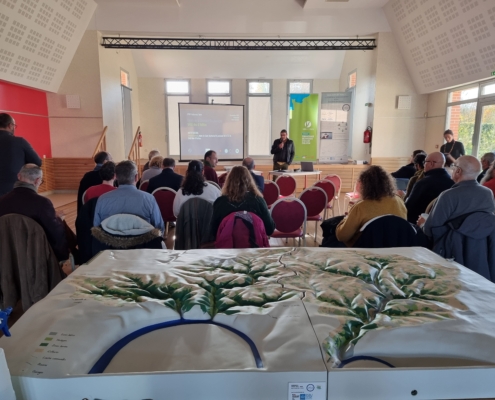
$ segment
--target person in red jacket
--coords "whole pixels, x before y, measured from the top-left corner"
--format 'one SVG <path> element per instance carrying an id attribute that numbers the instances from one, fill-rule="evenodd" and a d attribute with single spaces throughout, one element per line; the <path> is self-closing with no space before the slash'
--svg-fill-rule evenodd
<path id="1" fill-rule="evenodd" d="M 214 182 L 218 185 L 218 177 L 216 171 L 213 169 L 217 166 L 218 160 L 217 154 L 214 150 L 210 150 L 205 153 L 204 158 L 204 168 L 203 172 L 206 180 Z"/>

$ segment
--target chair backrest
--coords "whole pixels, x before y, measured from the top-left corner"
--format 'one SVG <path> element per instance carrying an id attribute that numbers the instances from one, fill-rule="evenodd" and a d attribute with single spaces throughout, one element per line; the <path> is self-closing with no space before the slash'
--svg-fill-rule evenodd
<path id="1" fill-rule="evenodd" d="M 170 188 L 166 187 L 160 187 L 153 191 L 152 195 L 154 196 L 157 203 L 159 207 L 164 222 L 172 222 L 176 221 L 176 217 L 174 216 L 173 209 L 173 205 L 176 195 L 176 191 Z"/>
<path id="2" fill-rule="evenodd" d="M 268 238 L 264 226 L 263 221 L 255 213 L 244 211 L 238 211 L 230 214 L 222 220 L 217 232 L 217 236 L 215 244 L 215 248 L 255 248 L 270 247 Z"/>
<path id="3" fill-rule="evenodd" d="M 285 175 L 281 175 L 277 178 L 276 182 L 279 187 L 281 197 L 282 196 L 289 196 L 293 194 L 294 194 L 297 185 L 296 181 L 293 176 L 284 174 Z"/>
<path id="4" fill-rule="evenodd" d="M 307 214 L 306 208 L 303 202 L 296 198 L 284 198 L 276 201 L 271 208 L 270 212 L 275 224 L 277 230 L 283 233 L 288 233 L 293 232 L 300 228 L 306 222 Z"/>
<path id="5" fill-rule="evenodd" d="M 375 218 L 367 222 L 361 229 L 361 235 L 353 247 L 370 248 L 408 247 L 417 246 L 417 232 L 408 221 L 400 217 L 393 215 L 384 215 Z"/>
<path id="6" fill-rule="evenodd" d="M 406 190 L 408 185 L 409 179 L 405 178 L 395 178 L 397 189 L 400 190 L 404 191 Z"/>
<path id="7" fill-rule="evenodd" d="M 325 179 L 319 181 L 314 184 L 315 187 L 318 187 L 324 190 L 327 195 L 327 199 L 329 203 L 333 200 L 336 194 L 336 189 L 332 181 L 330 181 Z"/>
<path id="8" fill-rule="evenodd" d="M 202 244 L 215 241 L 211 231 L 211 224 L 213 213 L 213 204 L 201 198 L 193 197 L 185 202 L 181 207 L 177 220 L 175 232 L 176 239 L 175 242 L 175 250 L 199 249 Z"/>
<path id="9" fill-rule="evenodd" d="M 312 217 L 318 215 L 325 210 L 328 202 L 327 194 L 322 188 L 318 187 L 310 187 L 302 192 L 299 198 L 304 204 L 306 208 L 308 217 Z"/>
<path id="10" fill-rule="evenodd" d="M 0 290 L 2 294 L 0 308 L 14 307 L 20 298 L 23 310 L 26 311 L 30 306 L 44 298 L 62 279 L 62 272 L 57 259 L 47 239 L 44 229 L 32 219 L 19 214 L 8 214 L 0 217 Z"/>
<path id="11" fill-rule="evenodd" d="M 207 183 L 214 186 L 220 190 L 221 190 L 221 187 L 215 182 L 208 180 L 206 180 Z"/>
<path id="12" fill-rule="evenodd" d="M 143 191 L 146 191 L 148 187 L 149 183 L 149 181 L 147 180 L 142 182 L 141 183 L 139 189 Z"/>
<path id="13" fill-rule="evenodd" d="M 324 180 L 328 180 L 332 182 L 334 185 L 336 193 L 335 196 L 337 197 L 341 196 L 340 195 L 342 184 L 341 178 L 337 175 L 331 174 L 332 175 L 327 175 L 324 179 Z"/>
<path id="14" fill-rule="evenodd" d="M 83 195 L 82 196 L 82 205 L 84 205 L 86 201 L 85 199 L 87 191 L 88 190 L 84 191 Z"/>
<path id="15" fill-rule="evenodd" d="M 269 207 L 279 199 L 280 194 L 280 190 L 276 182 L 265 180 L 264 185 L 263 196 L 268 207 Z"/>

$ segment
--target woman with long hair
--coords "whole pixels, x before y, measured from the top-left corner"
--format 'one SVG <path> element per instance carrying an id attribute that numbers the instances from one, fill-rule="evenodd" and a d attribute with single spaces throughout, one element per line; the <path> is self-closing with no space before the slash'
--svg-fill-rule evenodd
<path id="1" fill-rule="evenodd" d="M 352 247 L 359 237 L 362 226 L 370 220 L 379 216 L 388 215 L 394 215 L 402 218 L 407 219 L 407 210 L 403 201 L 400 197 L 396 195 L 396 186 L 394 181 L 390 174 L 385 171 L 381 166 L 373 165 L 361 172 L 358 181 L 357 189 L 360 194 L 361 201 L 355 204 L 350 210 L 348 216 L 341 221 L 336 229 L 336 237 L 348 247 Z"/>
<path id="2" fill-rule="evenodd" d="M 221 194 L 220 190 L 215 186 L 205 181 L 203 174 L 203 163 L 197 160 L 194 160 L 189 163 L 185 178 L 180 189 L 178 191 L 175 198 L 173 206 L 173 211 L 175 216 L 178 216 L 182 205 L 188 200 L 194 197 L 198 197 L 213 203 Z"/>
<path id="3" fill-rule="evenodd" d="M 219 226 L 223 219 L 233 212 L 242 211 L 252 212 L 262 219 L 267 236 L 272 234 L 275 228 L 275 224 L 269 212 L 265 201 L 247 168 L 243 166 L 236 166 L 229 172 L 222 191 L 222 196 L 217 199 L 214 204 L 212 223 L 212 234 L 216 234 Z"/>

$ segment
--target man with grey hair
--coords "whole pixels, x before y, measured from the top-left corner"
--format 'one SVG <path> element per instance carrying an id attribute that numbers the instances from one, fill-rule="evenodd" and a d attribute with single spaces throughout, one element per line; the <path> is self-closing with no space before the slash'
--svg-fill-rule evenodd
<path id="1" fill-rule="evenodd" d="M 489 153 L 486 153 L 482 156 L 480 161 L 481 161 L 482 172 L 478 175 L 477 180 L 478 183 L 480 183 L 484 177 L 487 171 L 493 163 L 495 160 L 495 153 L 491 152 L 487 152 Z"/>
<path id="2" fill-rule="evenodd" d="M 424 223 L 423 229 L 425 234 L 433 240 L 433 251 L 444 258 L 452 259 L 493 282 L 495 281 L 495 205 L 493 192 L 489 189 L 480 185 L 476 180 L 481 170 L 481 164 L 474 156 L 461 156 L 455 161 L 453 176 L 454 186 L 440 194 L 432 210 Z"/>
<path id="3" fill-rule="evenodd" d="M 19 214 L 30 218 L 37 222 L 44 230 L 48 241 L 59 261 L 63 261 L 69 259 L 69 250 L 64 223 L 56 213 L 52 202 L 47 198 L 37 193 L 39 187 L 43 181 L 43 173 L 40 167 L 34 164 L 25 164 L 18 173 L 18 180 L 15 184 L 13 190 L 0 198 L 0 217 L 9 214 Z"/>
<path id="4" fill-rule="evenodd" d="M 117 214 L 129 214 L 136 215 L 163 232 L 164 228 L 164 223 L 157 203 L 154 197 L 149 193 L 139 190 L 135 185 L 138 180 L 138 174 L 136 165 L 131 161 L 123 161 L 118 163 L 115 169 L 116 177 L 119 183 L 119 187 L 115 190 L 104 194 L 99 197 L 96 206 L 93 224 L 96 227 L 100 226 L 102 221 L 111 216 Z"/>
<path id="5" fill-rule="evenodd" d="M 149 164 L 152 158 L 156 156 L 159 156 L 160 154 L 159 150 L 155 150 L 157 149 L 149 151 L 148 160 L 144 166 L 142 172 L 143 172 L 149 169 Z"/>
<path id="6" fill-rule="evenodd" d="M 253 171 L 255 168 L 255 163 L 253 158 L 249 157 L 248 157 L 243 160 L 242 165 L 248 169 L 256 184 L 256 185 L 262 194 L 263 193 L 264 187 L 264 180 L 262 176 L 254 174 Z"/>
<path id="7" fill-rule="evenodd" d="M 0 113 L 0 196 L 4 195 L 12 190 L 17 179 L 17 175 L 22 166 L 29 163 L 35 164 L 40 167 L 42 163 L 40 158 L 32 147 L 24 138 L 15 136 L 15 132 L 17 128 L 16 122 L 11 115 L 4 113 Z"/>

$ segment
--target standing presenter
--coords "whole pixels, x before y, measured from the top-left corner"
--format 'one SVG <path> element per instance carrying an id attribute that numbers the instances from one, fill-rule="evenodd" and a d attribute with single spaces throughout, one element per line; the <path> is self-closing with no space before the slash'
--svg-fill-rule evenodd
<path id="1" fill-rule="evenodd" d="M 287 137 L 287 132 L 284 128 L 280 133 L 280 139 L 276 139 L 273 144 L 271 150 L 271 154 L 273 154 L 273 170 L 287 170 L 289 165 L 292 163 L 294 157 L 295 151 L 294 142 Z"/>

